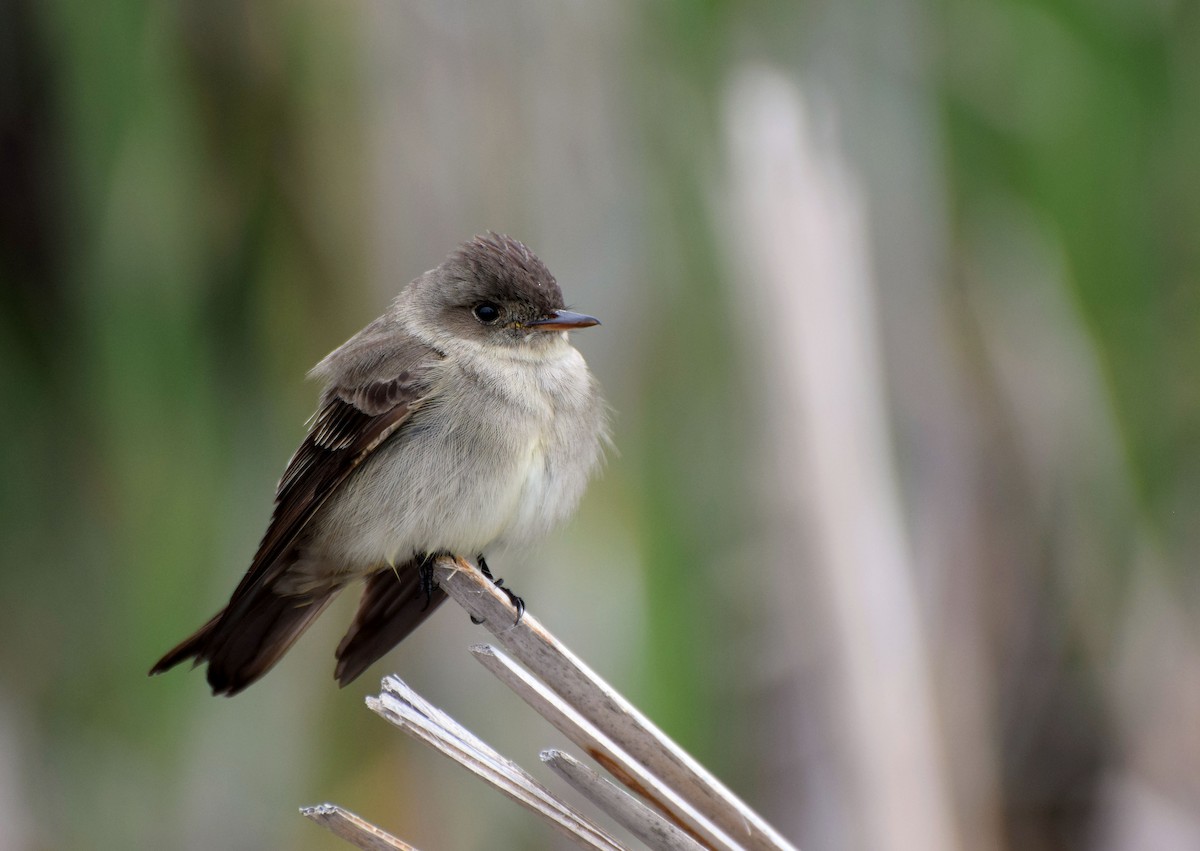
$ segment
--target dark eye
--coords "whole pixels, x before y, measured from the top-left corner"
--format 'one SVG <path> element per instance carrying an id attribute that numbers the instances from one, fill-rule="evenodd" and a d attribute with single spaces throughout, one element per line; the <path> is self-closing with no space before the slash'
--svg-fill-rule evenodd
<path id="1" fill-rule="evenodd" d="M 500 317 L 500 308 L 495 304 L 488 302 L 484 302 L 477 305 L 473 308 L 473 314 L 482 324 L 491 324 L 497 321 Z"/>

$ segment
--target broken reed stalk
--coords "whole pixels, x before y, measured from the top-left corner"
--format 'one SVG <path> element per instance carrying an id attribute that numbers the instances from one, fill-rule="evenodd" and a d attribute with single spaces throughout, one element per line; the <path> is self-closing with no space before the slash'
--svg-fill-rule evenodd
<path id="1" fill-rule="evenodd" d="M 419 851 L 416 848 L 394 837 L 351 812 L 333 804 L 324 804 L 300 809 L 304 816 L 325 827 L 338 836 L 365 851 Z"/>
<path id="2" fill-rule="evenodd" d="M 424 699 L 402 681 L 393 676 L 383 679 L 384 692 L 378 697 L 367 697 L 367 705 L 382 717 L 465 767 L 584 847 L 608 851 L 620 851 L 623 847 L 584 817 L 562 803 L 548 790 L 515 763 L 504 757 Z"/>
<path id="3" fill-rule="evenodd" d="M 711 821 L 680 797 L 672 787 L 651 774 L 556 695 L 496 649 L 486 645 L 476 645 L 471 648 L 474 655 L 492 673 L 575 744 L 579 746 L 623 784 L 632 790 L 687 834 L 708 848 L 742 847 L 713 825 Z"/>
<path id="4" fill-rule="evenodd" d="M 435 577 L 442 588 L 496 637 L 533 675 L 529 674 L 493 648 L 483 645 L 471 649 L 480 661 L 647 805 L 607 784 L 590 782 L 584 767 L 562 754 L 543 758 L 589 798 L 653 848 L 701 848 L 759 851 L 795 851 L 794 847 L 562 645 L 529 613 L 514 625 L 515 612 L 506 595 L 471 564 L 446 557 L 435 562 Z M 418 696 L 398 678 L 387 677 L 380 697 L 368 698 L 368 705 L 383 717 L 472 770 L 587 848 L 620 848 L 617 842 L 559 801 L 521 770 Z M 362 844 L 346 836 L 362 848 L 408 847 Z M 364 821 L 366 828 L 388 836 Z"/>
<path id="5" fill-rule="evenodd" d="M 551 768 L 582 795 L 592 801 L 649 847 L 666 851 L 703 851 L 703 847 L 682 830 L 668 822 L 644 804 L 565 752 L 549 748 L 539 755 L 543 762 Z"/>

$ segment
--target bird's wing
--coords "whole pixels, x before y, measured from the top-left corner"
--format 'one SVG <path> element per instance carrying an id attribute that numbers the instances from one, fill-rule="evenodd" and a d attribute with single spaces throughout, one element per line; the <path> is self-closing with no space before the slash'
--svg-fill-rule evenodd
<path id="1" fill-rule="evenodd" d="M 404 359 L 410 364 L 393 372 L 392 376 L 348 386 L 334 382 L 326 391 L 306 437 L 289 462 L 278 485 L 272 519 L 248 571 L 232 596 L 226 612 L 234 615 L 242 601 L 253 597 L 255 588 L 272 584 L 288 563 L 285 556 L 309 521 L 323 504 L 371 453 L 406 424 L 422 405 L 429 390 L 429 371 L 440 355 L 423 346 Z"/>
<path id="2" fill-rule="evenodd" d="M 267 672 L 335 595 L 337 588 L 318 589 L 306 598 L 274 593 L 275 584 L 293 561 L 291 557 L 296 541 L 319 508 L 375 449 L 404 426 L 425 401 L 430 391 L 430 372 L 442 355 L 409 339 L 403 346 L 373 347 L 360 334 L 330 358 L 346 350 L 352 366 L 329 378 L 329 383 L 305 440 L 291 459 L 278 486 L 273 517 L 251 565 L 226 606 L 201 629 L 171 650 L 150 671 L 158 674 L 189 658 L 208 663 L 208 679 L 216 694 L 233 694 Z"/>

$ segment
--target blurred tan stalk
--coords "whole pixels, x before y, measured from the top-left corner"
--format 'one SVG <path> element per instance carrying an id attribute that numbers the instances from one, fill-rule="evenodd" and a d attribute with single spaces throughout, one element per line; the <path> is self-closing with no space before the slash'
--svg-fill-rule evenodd
<path id="1" fill-rule="evenodd" d="M 790 539 L 800 524 L 811 534 L 810 557 L 778 564 L 777 570 L 818 573 L 837 660 L 829 664 L 833 704 L 848 708 L 840 718 L 833 776 L 850 778 L 838 806 L 862 832 L 847 846 L 895 851 L 948 851 L 959 847 L 926 645 L 892 460 L 864 212 L 851 175 L 836 150 L 814 138 L 821 130 L 796 83 L 769 69 L 741 71 L 725 100 L 736 239 L 737 298 L 766 399 L 767 456 L 775 462 L 778 504 L 795 510 L 779 519 Z"/>

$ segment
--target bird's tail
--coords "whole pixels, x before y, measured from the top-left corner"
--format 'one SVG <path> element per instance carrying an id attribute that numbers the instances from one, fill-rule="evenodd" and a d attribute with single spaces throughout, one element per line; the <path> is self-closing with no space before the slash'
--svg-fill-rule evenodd
<path id="1" fill-rule="evenodd" d="M 253 602 L 238 604 L 233 615 L 225 608 L 199 630 L 166 654 L 149 670 L 151 675 L 160 674 L 188 659 L 194 659 L 196 664 L 207 663 L 207 680 L 215 695 L 234 695 L 260 678 L 271 669 L 335 596 L 337 588 L 307 597 L 281 596 L 267 589 L 261 590 Z"/>
<path id="2" fill-rule="evenodd" d="M 406 637 L 446 599 L 446 594 L 440 587 L 433 587 L 427 595 L 420 581 L 419 558 L 394 568 L 384 568 L 369 576 L 354 621 L 336 650 L 337 665 L 334 674 L 340 686 L 345 686 Z"/>

